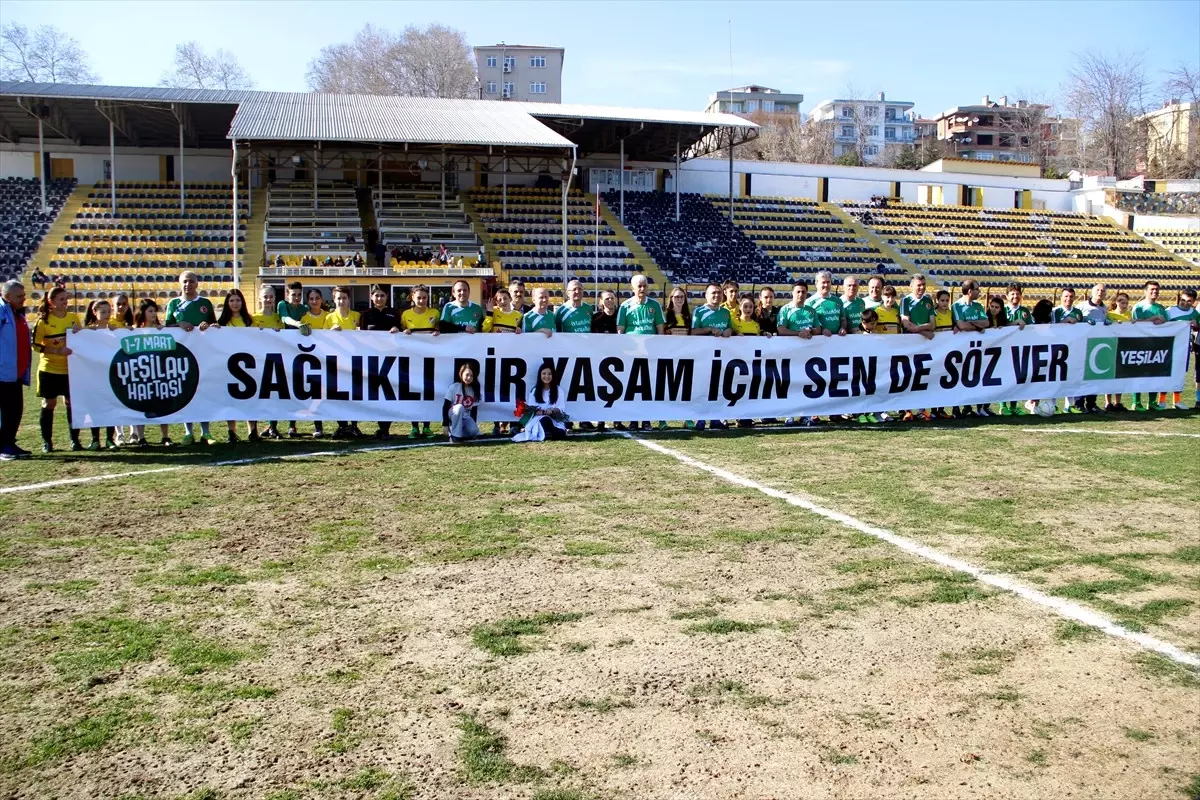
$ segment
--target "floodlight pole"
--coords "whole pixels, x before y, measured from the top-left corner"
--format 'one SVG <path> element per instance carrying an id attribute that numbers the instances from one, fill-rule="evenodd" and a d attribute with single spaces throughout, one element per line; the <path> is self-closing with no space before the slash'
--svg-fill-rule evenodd
<path id="1" fill-rule="evenodd" d="M 446 177 L 445 173 L 446 163 L 446 151 L 443 146 L 440 161 L 440 207 L 443 212 L 445 209 L 445 189 Z"/>
<path id="2" fill-rule="evenodd" d="M 734 138 L 733 128 L 729 128 L 729 218 L 732 226 L 734 222 L 734 169 L 733 146 L 733 136 Z"/>
<path id="3" fill-rule="evenodd" d="M 46 176 L 46 162 L 44 151 L 43 122 L 41 116 L 41 109 L 39 106 L 38 125 L 38 170 L 40 177 L 41 201 L 42 214 L 46 216 L 49 212 L 47 201 Z"/>
<path id="4" fill-rule="evenodd" d="M 184 127 L 181 121 L 179 125 L 179 162 L 178 169 L 179 175 L 180 193 L 179 197 L 181 214 L 185 213 L 186 209 L 185 192 L 184 161 Z"/>
<path id="5" fill-rule="evenodd" d="M 625 222 L 624 213 L 624 192 L 625 184 L 624 179 L 625 161 L 624 138 L 623 136 L 620 141 L 620 157 L 619 180 L 619 215 L 620 221 L 623 226 Z"/>
<path id="6" fill-rule="evenodd" d="M 232 163 L 231 167 L 232 187 L 232 232 L 231 230 L 233 284 L 235 289 L 240 289 L 240 278 L 238 266 L 238 245 L 239 219 L 237 197 L 238 178 L 237 171 L 237 144 L 235 138 L 232 143 Z"/>
<path id="7" fill-rule="evenodd" d="M 113 218 L 117 217 L 116 185 L 115 166 L 115 128 L 113 122 L 109 119 L 110 147 L 110 175 L 111 211 Z"/>
<path id="8" fill-rule="evenodd" d="M 678 138 L 676 144 L 674 181 L 675 197 L 675 221 L 679 223 L 680 217 L 680 146 Z"/>

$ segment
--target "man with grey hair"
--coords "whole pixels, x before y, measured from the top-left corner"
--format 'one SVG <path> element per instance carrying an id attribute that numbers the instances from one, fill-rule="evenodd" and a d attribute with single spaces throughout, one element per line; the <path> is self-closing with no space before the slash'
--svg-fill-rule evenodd
<path id="1" fill-rule="evenodd" d="M 616 329 L 618 334 L 643 335 L 663 334 L 665 318 L 660 302 L 648 297 L 648 278 L 643 274 L 635 274 L 631 280 L 632 296 L 621 305 L 618 311 L 616 322 Z M 649 430 L 651 426 L 649 421 L 631 422 L 631 428 Z M 614 428 L 623 429 L 622 423 L 615 423 Z M 666 427 L 664 422 L 660 427 Z"/>
<path id="2" fill-rule="evenodd" d="M 217 321 L 213 304 L 210 300 L 199 295 L 197 274 L 191 271 L 185 271 L 180 274 L 180 296 L 171 299 L 168 303 L 165 318 L 165 324 L 170 327 L 178 327 L 185 331 L 190 331 L 194 328 L 204 331 L 211 325 L 215 325 Z M 216 442 L 210 435 L 209 422 L 200 422 L 201 430 L 199 442 L 210 446 Z M 184 445 L 190 445 L 196 442 L 194 431 L 194 423 L 185 423 Z"/>
<path id="3" fill-rule="evenodd" d="M 1108 309 L 1105 302 L 1107 289 L 1106 284 L 1098 283 L 1091 288 L 1088 298 L 1080 306 L 1085 321 L 1090 324 L 1102 326 L 1111 324 L 1108 318 Z M 1076 407 L 1088 413 L 1103 413 L 1103 409 L 1098 406 L 1098 395 L 1077 396 L 1074 401 Z"/>
<path id="4" fill-rule="evenodd" d="M 29 384 L 32 357 L 30 332 L 25 317 L 25 290 L 22 284 L 15 280 L 9 280 L 0 287 L 0 461 L 10 461 L 30 457 L 30 452 L 16 446 L 16 438 L 23 412 L 23 388 Z"/>

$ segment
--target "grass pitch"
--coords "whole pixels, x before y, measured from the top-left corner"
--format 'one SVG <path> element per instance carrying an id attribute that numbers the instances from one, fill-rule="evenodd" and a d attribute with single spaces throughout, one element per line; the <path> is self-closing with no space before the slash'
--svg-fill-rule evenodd
<path id="1" fill-rule="evenodd" d="M 542 445 L 485 444 L 305 457 L 305 451 L 354 448 L 307 441 L 164 452 L 66 453 L 0 466 L 0 486 L 182 465 L 186 469 L 0 495 L 0 795 L 22 798 L 376 798 L 532 798 L 540 800 L 723 798 L 1180 797 L 1200 794 L 1200 673 L 751 489 L 734 486 L 624 438 L 597 437 Z M 1200 435 L 1200 416 L 1000 420 L 974 425 L 647 436 L 670 449 L 846 513 L 1102 612 L 1128 626 L 1200 654 L 1199 438 L 1119 435 L 1118 431 Z M 202 463 L 287 453 L 287 460 L 214 467 Z M 32 398 L 23 445 L 37 441 Z"/>

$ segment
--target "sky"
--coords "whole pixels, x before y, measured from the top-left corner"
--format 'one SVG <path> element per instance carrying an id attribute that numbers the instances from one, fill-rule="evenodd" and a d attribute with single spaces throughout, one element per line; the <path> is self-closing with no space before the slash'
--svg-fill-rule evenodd
<path id="1" fill-rule="evenodd" d="M 175 44 L 194 39 L 207 49 L 223 48 L 234 53 L 262 90 L 305 91 L 306 64 L 327 44 L 349 41 L 366 22 L 397 30 L 436 22 L 463 30 L 470 45 L 505 43 L 564 46 L 563 102 L 702 110 L 713 92 L 750 83 L 805 94 L 804 112 L 853 88 L 861 98 L 883 90 L 889 99 L 913 101 L 917 112 L 926 117 L 958 105 L 978 103 L 983 95 L 1046 101 L 1056 98 L 1078 52 L 1143 52 L 1156 93 L 1165 71 L 1182 61 L 1200 67 L 1200 0 L 1139 0 L 1135 2 L 1062 2 L 963 0 L 940 2 L 815 2 L 709 2 L 690 0 L 619 2 L 524 2 L 513 0 L 489 2 L 350 0 L 335 2 L 144 0 L 136 3 L 101 0 L 0 0 L 0 23 L 55 24 L 80 41 L 104 84 L 155 86 L 170 65 Z"/>

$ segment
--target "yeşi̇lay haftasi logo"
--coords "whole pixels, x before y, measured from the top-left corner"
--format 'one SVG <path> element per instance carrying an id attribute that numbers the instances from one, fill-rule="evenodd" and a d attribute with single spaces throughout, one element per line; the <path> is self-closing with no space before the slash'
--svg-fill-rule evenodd
<path id="1" fill-rule="evenodd" d="M 164 334 L 129 335 L 121 340 L 121 350 L 116 353 L 111 364 L 109 376 L 113 393 L 126 407 L 145 414 L 147 418 L 163 417 L 180 411 L 188 405 L 196 394 L 199 382 L 199 365 L 195 355 L 169 335 Z"/>
<path id="2" fill-rule="evenodd" d="M 1151 377 L 1170 377 L 1172 368 L 1174 337 L 1148 337 L 1142 338 L 1105 337 L 1088 339 L 1084 374 L 1085 380 L 1098 380 Z"/>

